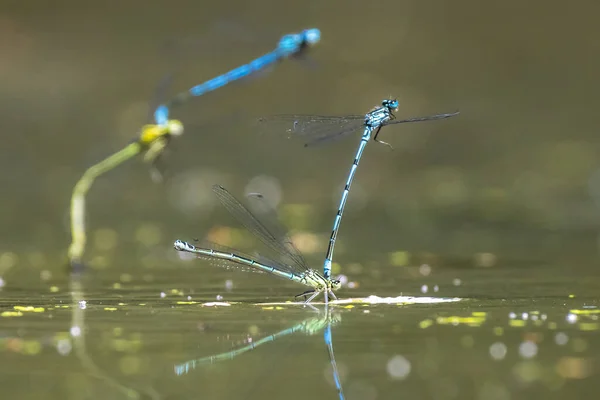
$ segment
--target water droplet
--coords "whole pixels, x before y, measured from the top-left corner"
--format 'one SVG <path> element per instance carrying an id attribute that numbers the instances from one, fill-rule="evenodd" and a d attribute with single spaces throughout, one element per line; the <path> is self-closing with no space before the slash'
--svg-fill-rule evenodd
<path id="1" fill-rule="evenodd" d="M 411 365 L 409 361 L 404 357 L 400 355 L 396 355 L 389 360 L 387 364 L 387 371 L 392 379 L 399 379 L 401 380 L 406 378 L 410 373 L 411 369 Z"/>
<path id="2" fill-rule="evenodd" d="M 505 344 L 501 342 L 497 342 L 491 345 L 489 350 L 491 357 L 495 360 L 500 360 L 504 359 L 507 353 L 507 348 Z"/>
<path id="3" fill-rule="evenodd" d="M 536 356 L 538 351 L 538 349 L 537 344 L 531 341 L 524 341 L 519 347 L 519 354 L 524 358 L 532 358 Z"/>
<path id="4" fill-rule="evenodd" d="M 75 337 L 79 337 L 81 334 L 81 328 L 78 326 L 73 326 L 70 328 L 70 332 L 71 336 Z"/>
<path id="5" fill-rule="evenodd" d="M 568 335 L 562 332 L 560 332 L 556 334 L 554 338 L 556 344 L 560 346 L 566 345 L 568 343 L 569 339 Z"/>

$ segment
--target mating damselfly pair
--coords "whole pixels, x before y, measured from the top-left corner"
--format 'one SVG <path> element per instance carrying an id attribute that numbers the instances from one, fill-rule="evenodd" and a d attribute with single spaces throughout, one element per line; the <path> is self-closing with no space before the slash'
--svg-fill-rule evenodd
<path id="1" fill-rule="evenodd" d="M 278 224 L 275 217 L 270 218 L 269 223 L 263 222 L 255 215 L 259 213 L 264 214 L 263 218 L 274 213 L 261 194 L 257 193 L 252 193 L 247 196 L 248 200 L 253 202 L 255 212 L 251 211 L 220 185 L 214 185 L 213 190 L 222 204 L 244 227 L 258 238 L 261 242 L 279 255 L 280 261 L 271 260 L 263 258 L 247 256 L 238 251 L 234 252 L 223 251 L 213 248 L 201 248 L 181 240 L 176 240 L 173 247 L 177 250 L 194 254 L 201 258 L 207 258 L 223 260 L 227 266 L 244 266 L 249 267 L 258 272 L 264 272 L 308 286 L 313 289 L 300 295 L 310 295 L 306 301 L 307 305 L 321 292 L 325 293 L 326 302 L 329 294 L 335 299 L 334 291 L 340 288 L 340 281 L 327 278 L 308 266 L 304 258 L 294 245 L 286 230 Z"/>
<path id="2" fill-rule="evenodd" d="M 285 231 L 272 219 L 270 226 L 276 229 L 270 229 L 220 185 L 212 187 L 221 202 L 243 225 L 266 245 L 281 256 L 281 261 L 261 260 L 235 252 L 223 251 L 212 248 L 201 248 L 180 240 L 175 241 L 174 246 L 177 250 L 195 254 L 199 257 L 224 260 L 233 265 L 242 265 L 257 271 L 264 272 L 299 283 L 312 288 L 298 296 L 308 296 L 304 304 L 309 304 L 319 293 L 323 293 L 327 304 L 329 296 L 336 298 L 334 292 L 341 287 L 340 279 L 331 279 L 332 255 L 348 194 L 365 147 L 371 138 L 375 141 L 392 147 L 387 143 L 377 139 L 382 126 L 403 123 L 425 121 L 448 118 L 459 114 L 457 112 L 396 120 L 394 114 L 399 105 L 397 100 L 388 99 L 383 101 L 381 106 L 375 108 L 364 116 L 357 115 L 353 116 L 337 117 L 302 115 L 281 115 L 259 119 L 260 124 L 266 124 L 272 121 L 292 121 L 292 126 L 288 131 L 306 136 L 310 140 L 308 145 L 343 136 L 363 128 L 363 133 L 346 182 L 335 218 L 323 267 L 323 274 L 309 267 Z M 260 200 L 261 206 L 267 214 L 273 214 L 260 194 L 249 194 L 248 199 Z"/>

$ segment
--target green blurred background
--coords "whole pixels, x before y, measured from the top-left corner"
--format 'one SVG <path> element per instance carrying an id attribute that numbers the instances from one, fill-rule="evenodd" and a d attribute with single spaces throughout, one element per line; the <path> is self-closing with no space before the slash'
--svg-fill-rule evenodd
<path id="1" fill-rule="evenodd" d="M 0 219 L 2 227 L 2 250 L 19 254 L 32 249 L 54 252 L 68 245 L 68 206 L 71 189 L 85 168 L 126 144 L 147 120 L 156 86 L 167 71 L 176 73 L 171 94 L 209 79 L 270 50 L 281 34 L 315 26 L 322 30 L 322 41 L 312 53 L 317 69 L 286 61 L 258 79 L 220 89 L 171 112 L 186 124 L 186 134 L 172 145 L 165 184 L 152 184 L 145 166 L 138 161 L 102 177 L 89 193 L 88 229 L 110 228 L 118 234 L 119 249 L 135 246 L 135 231 L 148 222 L 160 230 L 160 240 L 153 244 L 167 248 L 176 235 L 201 235 L 222 216 L 214 213 L 208 187 L 219 182 L 238 195 L 251 183 L 275 188 L 281 204 L 309 204 L 311 216 L 299 227 L 326 235 L 359 137 L 314 149 L 304 149 L 301 142 L 285 141 L 285 133 L 265 136 L 250 123 L 256 116 L 281 113 L 362 114 L 388 96 L 398 96 L 401 117 L 461 109 L 461 115 L 451 120 L 385 129 L 382 137 L 396 146 L 394 151 L 374 144 L 368 147 L 353 188 L 339 238 L 338 261 L 364 260 L 389 251 L 428 252 L 469 265 L 476 253 L 493 253 L 499 262 L 550 262 L 570 260 L 569 268 L 595 268 L 598 255 L 598 203 L 600 182 L 595 113 L 599 104 L 596 85 L 599 62 L 595 3 L 533 2 L 376 2 L 348 1 L 331 3 L 266 1 L 246 3 L 133 1 L 115 3 L 59 1 L 53 3 L 5 1 L 0 9 L 0 90 L 3 133 Z"/>
<path id="2" fill-rule="evenodd" d="M 259 130 L 255 118 L 278 113 L 363 114 L 389 96 L 400 99 L 398 118 L 460 110 L 460 116 L 448 120 L 385 128 L 381 137 L 396 149 L 369 144 L 353 185 L 336 247 L 334 273 L 345 273 L 356 289 L 345 288 L 341 297 L 432 293 L 473 299 L 455 306 L 355 309 L 336 332 L 338 359 L 350 399 L 397 398 L 400 388 L 407 397 L 443 399 L 571 398 L 596 394 L 598 342 L 592 335 L 599 329 L 596 300 L 599 227 L 600 178 L 597 131 L 599 46 L 597 2 L 365 1 L 241 2 L 154 1 L 86 2 L 77 1 L 31 2 L 0 0 L 0 125 L 4 139 L 0 148 L 0 280 L 4 361 L 0 365 L 7 398 L 128 398 L 118 385 L 137 388 L 144 398 L 212 398 L 316 398 L 336 398 L 321 337 L 273 345 L 266 358 L 261 354 L 181 382 L 172 373 L 172 364 L 228 350 L 251 337 L 264 337 L 308 318 L 302 310 L 273 313 L 252 307 L 211 310 L 178 303 L 189 296 L 198 301 L 212 300 L 232 287 L 225 300 L 259 301 L 289 299 L 298 289 L 259 275 L 233 273 L 180 259 L 171 246 L 174 239 L 208 238 L 251 251 L 254 245 L 217 203 L 209 188 L 218 182 L 238 196 L 259 190 L 275 203 L 309 262 L 320 267 L 339 199 L 360 136 L 309 150 L 283 132 Z M 322 40 L 311 53 L 309 66 L 287 61 L 255 79 L 222 88 L 171 111 L 187 128 L 169 147 L 163 184 L 152 183 L 147 166 L 139 158 L 99 179 L 88 194 L 88 242 L 85 258 L 90 269 L 81 282 L 68 280 L 65 255 L 70 239 L 68 210 L 72 188 L 86 168 L 127 144 L 150 119 L 157 86 L 166 73 L 175 74 L 169 96 L 221 74 L 273 49 L 280 35 L 311 27 L 321 28 Z M 400 385 L 388 367 L 393 359 L 402 367 L 413 365 L 411 378 Z M 278 361 L 278 379 L 247 389 L 250 384 L 272 372 Z M 489 358 L 491 346 L 508 356 L 503 364 Z M 107 373 L 97 371 L 86 361 L 85 333 L 90 357 Z M 570 333 L 570 338 L 553 334 L 556 328 Z M 537 360 L 531 342 L 540 346 Z"/>

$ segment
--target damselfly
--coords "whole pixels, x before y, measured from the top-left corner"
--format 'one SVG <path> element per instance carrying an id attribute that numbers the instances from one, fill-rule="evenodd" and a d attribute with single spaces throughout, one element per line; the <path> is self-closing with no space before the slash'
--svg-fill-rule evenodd
<path id="1" fill-rule="evenodd" d="M 287 129 L 291 134 L 304 136 L 309 140 L 304 146 L 311 146 L 329 140 L 341 138 L 362 128 L 363 133 L 342 193 L 341 198 L 335 218 L 323 267 L 323 275 L 326 279 L 330 276 L 333 252 L 344 209 L 354 177 L 364 150 L 371 137 L 376 142 L 392 147 L 390 144 L 378 139 L 381 128 L 388 125 L 435 120 L 448 118 L 460 114 L 457 112 L 441 114 L 397 120 L 394 114 L 399 105 L 397 99 L 387 99 L 382 101 L 382 105 L 375 108 L 365 115 L 335 116 L 301 115 L 277 115 L 261 118 L 257 121 L 262 124 L 285 120 L 293 125 Z"/>
<path id="2" fill-rule="evenodd" d="M 248 267 L 256 271 L 264 272 L 305 285 L 312 288 L 298 296 L 309 296 L 304 304 L 309 304 L 320 292 L 324 293 L 326 304 L 329 295 L 336 300 L 334 292 L 341 287 L 340 281 L 326 278 L 317 271 L 308 267 L 303 257 L 294 245 L 283 227 L 278 223 L 274 217 L 270 218 L 268 224 L 262 222 L 223 187 L 219 185 L 214 185 L 213 190 L 222 204 L 235 218 L 268 247 L 279 254 L 282 261 L 278 262 L 261 257 L 261 261 L 244 255 L 238 251 L 230 252 L 209 248 L 201 248 L 181 240 L 176 240 L 173 245 L 176 250 L 195 254 L 200 258 L 208 258 L 228 261 L 230 266 L 240 265 Z M 249 199 L 254 200 L 255 206 L 265 217 L 276 213 L 266 202 L 261 194 L 257 193 L 248 194 Z"/>
<path id="3" fill-rule="evenodd" d="M 306 29 L 299 33 L 287 34 L 281 37 L 276 48 L 272 51 L 250 62 L 203 83 L 195 86 L 184 92 L 179 93 L 170 101 L 157 107 L 154 116 L 157 124 L 162 125 L 168 121 L 169 113 L 169 109 L 174 105 L 180 104 L 188 100 L 193 97 L 197 97 L 226 85 L 234 81 L 241 79 L 266 68 L 281 60 L 297 56 L 320 41 L 320 33 L 319 29 L 313 28 L 311 29 Z"/>

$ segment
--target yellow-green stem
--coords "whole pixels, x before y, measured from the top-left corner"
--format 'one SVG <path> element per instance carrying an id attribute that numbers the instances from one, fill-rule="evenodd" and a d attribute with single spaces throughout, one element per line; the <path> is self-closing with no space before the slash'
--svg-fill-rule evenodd
<path id="1" fill-rule="evenodd" d="M 96 178 L 113 169 L 141 152 L 143 148 L 141 144 L 136 142 L 129 145 L 86 170 L 86 171 L 75 186 L 72 194 L 71 205 L 71 227 L 72 241 L 68 251 L 69 260 L 72 266 L 80 264 L 85 250 L 86 239 L 85 224 L 85 196 Z"/>

